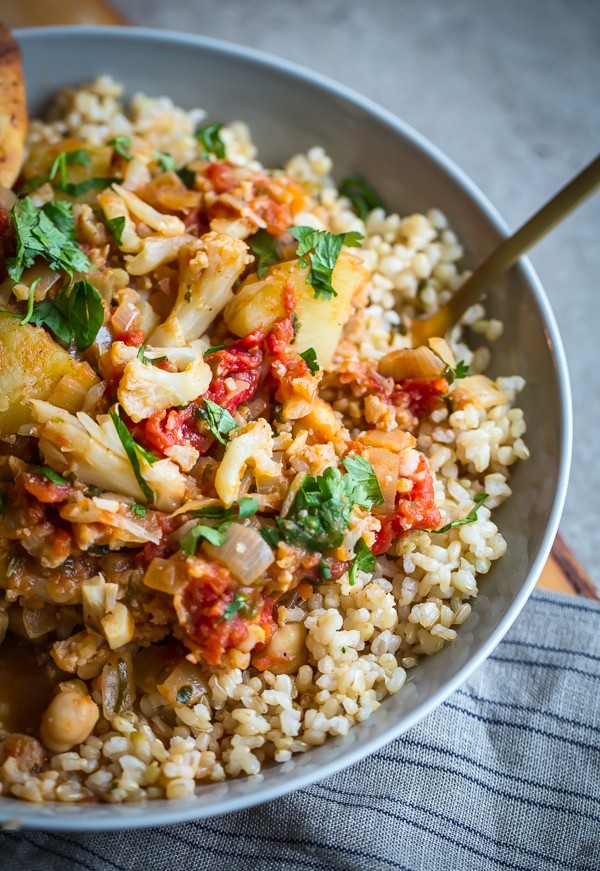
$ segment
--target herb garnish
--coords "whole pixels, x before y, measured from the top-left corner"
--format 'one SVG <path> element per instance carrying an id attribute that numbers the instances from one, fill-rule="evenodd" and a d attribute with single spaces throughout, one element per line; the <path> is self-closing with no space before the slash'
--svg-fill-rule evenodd
<path id="1" fill-rule="evenodd" d="M 196 172 L 192 170 L 191 171 L 188 167 L 184 167 L 176 171 L 176 173 L 187 188 L 192 189 L 194 188 Z"/>
<path id="2" fill-rule="evenodd" d="M 287 516 L 276 518 L 279 528 L 288 542 L 300 545 L 312 552 L 332 550 L 341 545 L 346 531 L 349 527 L 351 510 L 356 504 L 369 509 L 375 504 L 382 504 L 383 498 L 374 472 L 370 463 L 362 457 L 354 457 L 343 460 L 348 474 L 343 475 L 338 468 L 329 468 L 320 476 L 305 476 Z"/>
<path id="3" fill-rule="evenodd" d="M 296 250 L 300 267 L 311 267 L 306 282 L 313 287 L 315 298 L 330 299 L 338 294 L 331 284 L 332 274 L 342 247 L 345 243 L 349 247 L 359 247 L 363 238 L 362 234 L 354 231 L 340 234 L 333 234 L 327 231 L 314 229 L 307 226 L 295 226 L 287 230 L 299 243 Z"/>
<path id="4" fill-rule="evenodd" d="M 219 134 L 223 126 L 222 124 L 216 124 L 214 123 L 203 126 L 196 131 L 196 137 L 200 143 L 204 147 L 204 151 L 201 155 L 201 159 L 206 159 L 209 155 L 213 155 L 218 159 L 225 159 L 225 146 Z"/>
<path id="5" fill-rule="evenodd" d="M 132 467 L 134 474 L 139 485 L 147 500 L 151 502 L 154 498 L 154 493 L 144 478 L 141 472 L 140 459 L 144 460 L 152 466 L 158 458 L 146 450 L 133 439 L 133 437 L 120 417 L 117 411 L 111 411 L 110 415 L 120 441 Z"/>
<path id="6" fill-rule="evenodd" d="M 195 517 L 220 521 L 243 520 L 255 514 L 259 509 L 259 501 L 251 497 L 243 497 L 227 508 L 220 505 L 214 505 L 199 509 L 192 512 Z M 225 532 L 222 522 L 218 529 Z"/>
<path id="7" fill-rule="evenodd" d="M 246 597 L 242 592 L 237 591 L 234 596 L 234 597 L 225 607 L 222 617 L 215 622 L 218 624 L 224 621 L 228 624 L 231 623 L 235 616 L 239 613 L 247 609 L 248 605 Z"/>
<path id="8" fill-rule="evenodd" d="M 149 365 L 158 366 L 165 362 L 168 358 L 167 356 L 151 357 L 147 357 L 145 354 L 147 344 L 143 343 L 140 347 L 136 356 L 138 360 L 144 364 Z"/>
<path id="9" fill-rule="evenodd" d="M 279 262 L 280 258 L 277 251 L 276 239 L 265 230 L 261 230 L 248 240 L 248 244 L 256 259 L 257 269 L 257 276 L 260 280 L 268 274 L 269 267 Z"/>
<path id="10" fill-rule="evenodd" d="M 357 215 L 364 221 L 372 210 L 379 207 L 383 208 L 383 203 L 380 197 L 368 183 L 362 178 L 358 176 L 344 178 L 339 186 L 339 193 L 349 199 Z"/>
<path id="11" fill-rule="evenodd" d="M 360 570 L 368 573 L 373 571 L 376 561 L 376 557 L 370 550 L 361 536 L 356 544 L 354 550 L 355 556 L 349 567 L 348 574 L 349 584 L 354 586 L 356 579 L 357 571 Z"/>
<path id="12" fill-rule="evenodd" d="M 125 226 L 126 220 L 125 216 L 118 216 L 114 218 L 106 218 L 105 223 L 112 233 L 117 245 L 121 245 L 123 231 Z"/>
<path id="13" fill-rule="evenodd" d="M 441 376 L 447 380 L 449 385 L 453 383 L 456 380 L 466 377 L 470 368 L 468 364 L 461 360 L 457 364 L 455 368 L 447 366 Z"/>
<path id="14" fill-rule="evenodd" d="M 175 160 L 170 153 L 156 150 L 152 152 L 153 156 L 156 160 L 159 168 L 166 172 L 174 171 L 176 164 Z"/>
<path id="15" fill-rule="evenodd" d="M 212 354 L 225 349 L 227 347 L 223 344 L 218 345 L 209 347 L 206 351 L 203 352 L 203 357 L 206 357 Z"/>
<path id="16" fill-rule="evenodd" d="M 46 325 L 60 339 L 68 345 L 73 339 L 78 350 L 83 352 L 93 343 L 104 320 L 104 308 L 101 297 L 88 281 L 81 280 L 74 283 L 70 289 L 66 285 L 54 299 L 45 301 L 35 306 L 29 319 L 36 326 Z"/>
<path id="17" fill-rule="evenodd" d="M 282 534 L 278 528 L 273 526 L 263 526 L 259 531 L 259 532 L 263 539 L 271 548 L 275 549 L 282 538 Z"/>
<path id="18" fill-rule="evenodd" d="M 310 347 L 299 355 L 306 363 L 313 377 L 320 368 L 317 361 L 316 352 L 314 348 Z"/>
<path id="19" fill-rule="evenodd" d="M 215 546 L 222 546 L 226 540 L 226 535 L 217 528 L 200 524 L 198 524 L 187 532 L 180 540 L 180 548 L 189 558 L 195 555 L 198 544 L 201 539 L 205 539 Z"/>
<path id="20" fill-rule="evenodd" d="M 477 511 L 480 505 L 482 505 L 490 495 L 486 493 L 476 494 L 473 499 L 474 507 L 465 518 L 453 521 L 436 530 L 428 530 L 429 532 L 436 533 L 444 533 L 454 528 L 469 524 L 477 521 Z"/>
<path id="21" fill-rule="evenodd" d="M 229 411 L 211 400 L 203 398 L 204 408 L 198 407 L 195 410 L 196 417 L 204 420 L 213 436 L 222 444 L 224 445 L 228 442 L 222 437 L 238 427 L 238 425 Z"/>
<path id="22" fill-rule="evenodd" d="M 29 196 L 16 202 L 11 212 L 17 240 L 17 251 L 15 256 L 7 259 L 6 264 L 9 276 L 16 282 L 20 281 L 23 271 L 34 263 L 35 258 L 40 256 L 50 263 L 51 269 L 61 269 L 71 275 L 73 271 L 86 272 L 91 268 L 91 263 L 75 241 L 75 227 L 72 211 L 72 204 L 63 200 L 46 203 L 38 209 Z"/>
<path id="23" fill-rule="evenodd" d="M 93 189 L 104 189 L 108 187 L 114 182 L 119 180 L 112 177 L 94 177 L 79 183 L 72 183 L 60 184 L 54 185 L 58 190 L 74 198 L 78 197 Z"/>
<path id="24" fill-rule="evenodd" d="M 67 170 L 68 165 L 76 165 L 85 166 L 89 165 L 91 159 L 88 149 L 82 148 L 67 152 L 61 152 L 55 159 L 51 167 L 48 180 L 53 181 L 58 174 L 59 179 L 59 183 L 62 187 L 68 183 Z"/>
<path id="25" fill-rule="evenodd" d="M 112 145 L 116 153 L 123 158 L 128 161 L 132 160 L 133 156 L 130 152 L 131 144 L 131 138 L 124 135 L 114 137 L 114 138 L 109 141 L 109 145 Z"/>
<path id="26" fill-rule="evenodd" d="M 28 471 L 29 473 L 44 476 L 53 483 L 57 485 L 68 485 L 68 481 L 48 466 L 33 466 Z"/>
<path id="27" fill-rule="evenodd" d="M 147 506 L 141 503 L 136 502 L 130 507 L 133 513 L 142 518 L 146 517 L 148 512 Z"/>

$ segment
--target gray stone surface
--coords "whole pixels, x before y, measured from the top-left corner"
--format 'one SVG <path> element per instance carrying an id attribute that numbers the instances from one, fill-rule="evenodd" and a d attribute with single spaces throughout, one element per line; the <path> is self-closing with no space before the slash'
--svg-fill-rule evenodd
<path id="1" fill-rule="evenodd" d="M 116 6 L 136 24 L 201 33 L 259 48 L 301 63 L 345 83 L 394 111 L 437 144 L 475 180 L 509 222 L 515 228 L 595 155 L 600 146 L 600 3 L 595 0 L 426 0 L 374 0 L 362 3 L 348 0 L 178 0 L 117 0 Z M 552 302 L 566 346 L 574 393 L 575 441 L 571 484 L 562 526 L 563 534 L 599 586 L 600 504 L 600 338 L 600 200 L 597 195 L 536 248 L 531 257 Z"/>

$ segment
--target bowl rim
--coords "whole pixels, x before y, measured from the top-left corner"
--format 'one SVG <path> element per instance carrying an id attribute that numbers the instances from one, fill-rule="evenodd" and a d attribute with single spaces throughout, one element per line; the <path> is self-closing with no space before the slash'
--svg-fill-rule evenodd
<path id="1" fill-rule="evenodd" d="M 556 374 L 561 414 L 559 425 L 559 464 L 556 488 L 547 522 L 539 547 L 520 588 L 498 625 L 478 651 L 461 666 L 452 678 L 401 720 L 381 733 L 350 749 L 340 758 L 303 773 L 291 774 L 289 778 L 249 793 L 221 799 L 213 805 L 194 804 L 193 797 L 182 806 L 175 799 L 167 809 L 152 810 L 153 800 L 127 806 L 128 813 L 119 813 L 122 805 L 115 805 L 115 813 L 93 820 L 88 816 L 61 816 L 59 802 L 34 805 L 8 796 L 0 798 L 0 822 L 17 820 L 23 828 L 57 831 L 111 831 L 172 824 L 221 815 L 261 804 L 302 788 L 355 764 L 414 726 L 441 704 L 479 667 L 503 638 L 523 608 L 539 577 L 551 550 L 565 502 L 572 454 L 572 401 L 566 357 L 554 314 L 542 285 L 528 258 L 523 257 L 515 267 L 524 277 L 539 309 Z M 14 29 L 15 38 L 26 45 L 30 39 L 87 36 L 98 36 L 118 41 L 157 41 L 181 44 L 252 62 L 258 66 L 267 67 L 317 87 L 331 95 L 340 97 L 360 110 L 376 117 L 416 147 L 445 171 L 485 215 L 500 237 L 510 235 L 508 225 L 485 195 L 463 170 L 436 145 L 392 112 L 371 99 L 323 74 L 309 69 L 298 63 L 240 44 L 205 36 L 136 26 L 129 27 L 77 25 Z M 15 802 L 19 802 L 19 810 L 15 813 Z M 52 815 L 43 814 L 51 807 Z"/>

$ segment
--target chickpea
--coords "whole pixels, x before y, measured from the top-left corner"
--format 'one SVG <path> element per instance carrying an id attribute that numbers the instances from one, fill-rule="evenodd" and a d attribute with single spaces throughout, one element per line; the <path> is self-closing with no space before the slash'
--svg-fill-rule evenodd
<path id="1" fill-rule="evenodd" d="M 62 753 L 83 742 L 90 734 L 99 718 L 99 708 L 89 695 L 77 688 L 61 688 L 59 693 L 54 697 L 42 717 L 40 731 L 40 737 L 47 748 L 53 752 Z"/>
<path id="2" fill-rule="evenodd" d="M 308 653 L 305 642 L 306 636 L 306 630 L 303 624 L 297 623 L 290 623 L 277 628 L 265 649 L 252 660 L 255 666 L 261 670 L 268 670 L 277 675 L 282 674 L 293 674 L 308 660 Z"/>

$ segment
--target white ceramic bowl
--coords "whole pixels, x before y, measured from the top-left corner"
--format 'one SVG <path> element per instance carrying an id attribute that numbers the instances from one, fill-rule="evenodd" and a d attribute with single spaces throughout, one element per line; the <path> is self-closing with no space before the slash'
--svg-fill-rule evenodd
<path id="1" fill-rule="evenodd" d="M 338 178 L 360 172 L 381 192 L 389 208 L 405 214 L 440 206 L 465 244 L 467 263 L 476 264 L 507 232 L 502 220 L 474 184 L 442 153 L 396 117 L 344 87 L 293 64 L 254 51 L 200 37 L 133 28 L 49 28 L 17 32 L 23 50 L 31 115 L 39 114 L 59 88 L 85 83 L 105 71 L 124 83 L 129 93 L 140 90 L 150 95 L 168 95 L 185 108 L 202 106 L 214 120 L 242 119 L 250 125 L 263 163 L 275 166 L 292 154 L 320 143 L 334 159 Z M 515 495 L 493 515 L 510 547 L 483 582 L 471 616 L 460 629 L 455 642 L 411 671 L 408 683 L 398 695 L 389 697 L 370 719 L 354 727 L 350 733 L 257 776 L 200 788 L 192 799 L 124 805 L 35 805 L 0 797 L 0 820 L 19 819 L 24 826 L 58 830 L 112 829 L 172 823 L 229 812 L 278 797 L 351 765 L 410 728 L 447 698 L 494 649 L 524 605 L 548 556 L 564 501 L 571 450 L 571 413 L 568 377 L 561 342 L 547 298 L 531 267 L 525 260 L 491 291 L 488 310 L 506 323 L 504 337 L 493 346 L 492 372 L 522 374 L 529 384 L 519 399 L 526 415 L 531 459 L 517 466 L 510 481 Z"/>

